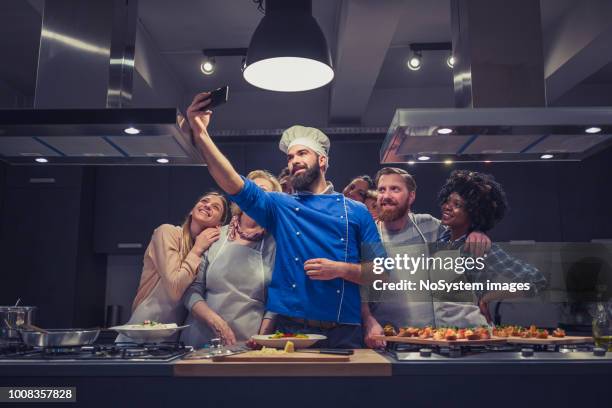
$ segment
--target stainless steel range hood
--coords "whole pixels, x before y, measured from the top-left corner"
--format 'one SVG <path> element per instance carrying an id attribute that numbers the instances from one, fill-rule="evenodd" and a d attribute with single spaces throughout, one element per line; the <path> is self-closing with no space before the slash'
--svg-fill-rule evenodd
<path id="1" fill-rule="evenodd" d="M 451 0 L 452 11 L 453 53 L 456 63 L 453 69 L 456 109 L 397 109 L 380 152 L 381 163 L 507 161 L 581 160 L 612 145 L 612 108 L 546 108 L 542 45 L 539 2 L 520 0 L 509 2 L 505 0 Z"/>
<path id="2" fill-rule="evenodd" d="M 381 163 L 430 162 L 444 162 L 450 160 L 454 162 L 572 160 L 580 160 L 612 145 L 612 108 L 491 108 L 437 109 L 397 109 L 381 151 Z M 587 133 L 588 128 L 590 132 L 600 129 L 598 133 Z"/>
<path id="3" fill-rule="evenodd" d="M 64 109 L 0 110 L 0 159 L 13 164 L 34 164 L 42 162 L 48 164 L 113 165 L 156 165 L 162 163 L 168 165 L 203 165 L 204 161 L 195 148 L 185 126 L 185 120 L 176 109 L 123 109 Z M 131 135 L 124 131 L 129 128 L 140 133 Z"/>
<path id="4" fill-rule="evenodd" d="M 137 0 L 91 0 L 85 4 L 79 0 L 55 0 L 45 2 L 42 23 L 35 95 L 35 109 L 19 110 L 0 110 L 0 160 L 15 164 L 142 165 L 204 165 L 203 159 L 194 147 L 184 119 L 175 108 L 151 109 L 132 108 L 137 24 Z M 125 132 L 132 127 L 137 134 Z"/>

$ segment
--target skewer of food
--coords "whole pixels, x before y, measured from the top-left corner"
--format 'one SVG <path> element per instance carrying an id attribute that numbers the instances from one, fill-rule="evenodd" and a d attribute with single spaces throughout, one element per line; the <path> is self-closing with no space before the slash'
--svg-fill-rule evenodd
<path id="1" fill-rule="evenodd" d="M 493 328 L 493 336 L 505 338 L 511 337 L 530 338 L 547 339 L 550 334 L 548 330 L 532 325 L 528 328 L 514 325 L 508 326 L 497 326 Z M 552 332 L 552 337 L 559 338 L 563 338 L 567 335 L 564 330 L 559 327 Z"/>
<path id="2" fill-rule="evenodd" d="M 449 341 L 458 340 L 482 340 L 491 339 L 491 334 L 489 328 L 484 326 L 471 328 L 441 327 L 436 328 L 429 326 L 421 328 L 412 326 L 404 327 L 400 327 L 398 331 L 390 324 L 386 324 L 383 329 L 384 336 L 413 337 L 422 339 L 445 340 Z"/>

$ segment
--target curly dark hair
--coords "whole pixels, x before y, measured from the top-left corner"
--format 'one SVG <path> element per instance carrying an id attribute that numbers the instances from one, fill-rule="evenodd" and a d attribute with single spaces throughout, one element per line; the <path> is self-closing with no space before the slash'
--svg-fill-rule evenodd
<path id="1" fill-rule="evenodd" d="M 466 170 L 454 170 L 446 181 L 438 194 L 438 203 L 442 206 L 453 192 L 458 194 L 465 202 L 465 209 L 471 221 L 470 230 L 475 230 L 485 232 L 491 230 L 497 222 L 501 220 L 509 208 L 507 202 L 506 195 L 501 185 L 496 181 L 492 175 L 483 173 Z"/>

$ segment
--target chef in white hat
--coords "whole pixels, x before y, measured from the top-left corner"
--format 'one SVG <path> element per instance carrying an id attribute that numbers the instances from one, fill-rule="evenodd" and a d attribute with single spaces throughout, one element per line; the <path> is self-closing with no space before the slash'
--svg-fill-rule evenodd
<path id="1" fill-rule="evenodd" d="M 362 280 L 360 264 L 385 255 L 375 224 L 365 205 L 348 199 L 333 189 L 333 185 L 325 180 L 325 173 L 329 165 L 329 138 L 318 129 L 295 125 L 283 133 L 279 147 L 287 156 L 287 162 L 295 194 L 267 192 L 238 174 L 227 159 L 217 148 L 207 131 L 211 113 L 206 108 L 210 102 L 210 93 L 197 94 L 186 112 L 198 147 L 206 161 L 210 173 L 218 184 L 241 209 L 275 237 L 277 248 L 274 269 L 268 291 L 267 310 L 277 313 L 276 328 L 281 331 L 296 333 L 321 333 L 328 338 L 318 346 L 356 348 L 362 346 L 360 284 Z"/>
<path id="2" fill-rule="evenodd" d="M 294 165 L 289 167 L 293 189 L 297 191 L 310 191 L 313 193 L 329 193 L 333 191 L 333 185 L 325 180 L 325 173 L 329 164 L 329 153 L 330 143 L 329 139 L 323 132 L 318 129 L 299 125 L 295 125 L 285 130 L 282 135 L 279 145 L 279 149 L 288 156 L 288 161 L 292 160 Z"/>

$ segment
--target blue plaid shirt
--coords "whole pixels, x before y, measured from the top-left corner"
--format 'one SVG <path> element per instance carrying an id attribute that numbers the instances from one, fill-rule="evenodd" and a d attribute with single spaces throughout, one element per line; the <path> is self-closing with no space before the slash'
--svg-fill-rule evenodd
<path id="1" fill-rule="evenodd" d="M 519 282 L 530 283 L 531 289 L 529 294 L 535 294 L 546 287 L 547 281 L 544 275 L 535 267 L 519 259 L 513 257 L 496 244 L 492 243 L 490 251 L 485 254 L 484 260 L 485 268 L 481 270 L 473 269 L 466 271 L 467 278 L 473 282 L 486 283 L 487 280 L 509 282 Z M 446 243 L 446 248 L 451 249 L 461 249 L 461 256 L 470 256 L 463 249 L 468 233 L 454 241 L 451 241 L 451 233 L 450 229 L 446 229 L 438 239 L 438 244 Z M 479 298 L 487 291 L 476 293 Z"/>

